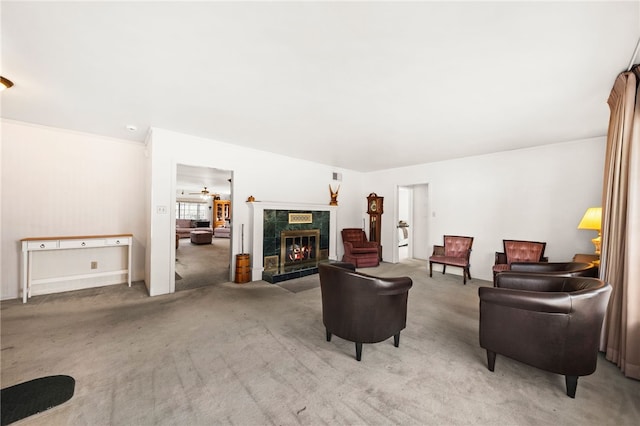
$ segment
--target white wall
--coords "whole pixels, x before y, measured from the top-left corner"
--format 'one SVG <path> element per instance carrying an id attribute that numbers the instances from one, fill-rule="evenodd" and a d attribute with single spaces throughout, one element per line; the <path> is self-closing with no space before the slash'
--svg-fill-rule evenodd
<path id="1" fill-rule="evenodd" d="M 155 128 L 146 146 L 120 140 L 3 120 L 1 163 L 1 299 L 18 298 L 20 238 L 37 236 L 124 233 L 134 233 L 133 280 L 145 277 L 152 295 L 170 292 L 172 283 L 174 214 L 176 163 L 233 170 L 233 213 L 236 230 L 243 223 L 248 227 L 249 210 L 244 200 L 252 194 L 257 200 L 324 204 L 330 201 L 329 184 L 338 185 L 331 177 L 331 172 L 341 172 L 343 176 L 339 195 L 338 228 L 361 227 L 366 214 L 366 197 L 371 191 L 385 197 L 382 234 L 385 261 L 392 261 L 397 221 L 397 185 L 429 184 L 430 212 L 429 241 L 414 241 L 414 245 L 423 244 L 430 253 L 433 244 L 440 244 L 444 233 L 475 236 L 471 276 L 489 280 L 495 251 L 501 250 L 502 238 L 547 240 L 547 254 L 551 261 L 567 260 L 576 253 L 591 253 L 594 232 L 575 229 L 587 207 L 600 205 L 605 138 L 598 138 L 364 174 Z M 233 232 L 234 254 L 240 252 L 240 232 Z M 167 207 L 167 214 L 158 213 L 157 206 Z M 342 245 L 338 244 L 338 258 L 342 257 Z M 249 240 L 245 234 L 245 250 Z"/>
<path id="2" fill-rule="evenodd" d="M 154 295 L 172 292 L 175 287 L 175 276 L 172 272 L 175 261 L 175 251 L 171 250 L 170 237 L 175 231 L 175 213 L 173 208 L 166 214 L 158 213 L 158 207 L 175 205 L 177 164 L 233 170 L 232 195 L 232 238 L 233 254 L 241 253 L 240 228 L 245 223 L 245 251 L 248 251 L 249 209 L 245 200 L 252 195 L 257 201 L 290 202 L 328 204 L 330 200 L 329 184 L 335 189 L 340 183 L 338 199 L 338 229 L 355 226 L 362 227 L 361 219 L 366 213 L 366 195 L 362 190 L 362 174 L 346 170 L 211 140 L 155 128 L 151 132 L 151 140 L 148 146 L 151 159 L 150 175 L 152 180 L 149 229 L 150 267 L 146 278 L 151 284 L 150 294 Z M 332 181 L 332 172 L 342 172 L 343 181 L 339 182 Z M 342 257 L 342 244 L 338 244 L 338 258 Z M 236 266 L 232 263 L 232 272 Z"/>
<path id="3" fill-rule="evenodd" d="M 144 206 L 145 189 L 144 148 L 142 144 L 6 120 L 2 120 L 1 187 L 2 197 L 1 232 L 1 299 L 17 298 L 19 294 L 20 239 L 30 237 L 130 233 L 134 234 L 133 267 L 132 279 L 139 280 L 143 277 L 146 236 Z M 89 266 L 89 261 L 79 255 L 78 261 Z M 93 254 L 93 256 L 112 256 L 109 252 Z M 94 259 L 108 264 L 112 259 Z M 100 284 L 111 284 L 102 280 Z"/>
<path id="4" fill-rule="evenodd" d="M 475 236 L 471 258 L 471 276 L 490 281 L 495 251 L 502 251 L 502 239 L 521 239 L 547 242 L 546 254 L 550 261 L 569 261 L 575 253 L 592 253 L 594 249 L 590 241 L 597 233 L 577 229 L 578 222 L 588 207 L 601 205 L 605 137 L 591 139 L 427 164 L 367 174 L 367 185 L 375 188 L 378 195 L 385 196 L 385 205 L 393 204 L 397 185 L 407 186 L 416 183 L 428 183 L 431 209 L 430 240 L 421 242 L 431 251 L 434 244 L 441 244 L 443 234 Z M 383 260 L 392 259 L 393 239 L 396 220 L 392 217 L 383 218 Z M 462 273 L 450 267 L 451 273 Z M 422 244 L 414 240 L 414 245 Z"/>

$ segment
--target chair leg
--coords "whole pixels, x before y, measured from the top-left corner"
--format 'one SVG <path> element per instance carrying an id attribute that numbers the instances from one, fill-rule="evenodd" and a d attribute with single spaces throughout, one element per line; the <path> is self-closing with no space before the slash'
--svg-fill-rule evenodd
<path id="1" fill-rule="evenodd" d="M 467 277 L 466 268 L 463 268 L 463 285 L 467 285 L 466 284 Z"/>
<path id="2" fill-rule="evenodd" d="M 575 395 L 577 387 L 578 376 L 572 376 L 567 375 L 565 378 L 567 393 L 568 397 L 575 398 Z"/>
<path id="3" fill-rule="evenodd" d="M 395 347 L 399 347 L 400 336 L 400 332 L 395 335 L 394 336 L 394 345 Z"/>
<path id="4" fill-rule="evenodd" d="M 429 277 L 432 277 L 432 262 L 429 262 Z"/>
<path id="5" fill-rule="evenodd" d="M 446 264 L 443 264 L 443 269 L 442 274 L 444 275 L 446 271 Z"/>
<path id="6" fill-rule="evenodd" d="M 327 330 L 326 331 L 326 341 L 329 342 L 330 342 L 332 337 L 332 333 Z"/>
<path id="7" fill-rule="evenodd" d="M 493 372 L 495 367 L 496 353 L 496 352 L 491 351 L 487 350 L 487 359 L 488 369 Z"/>
<path id="8" fill-rule="evenodd" d="M 357 361 L 361 361 L 362 351 L 362 343 L 355 342 L 356 348 L 356 357 Z"/>

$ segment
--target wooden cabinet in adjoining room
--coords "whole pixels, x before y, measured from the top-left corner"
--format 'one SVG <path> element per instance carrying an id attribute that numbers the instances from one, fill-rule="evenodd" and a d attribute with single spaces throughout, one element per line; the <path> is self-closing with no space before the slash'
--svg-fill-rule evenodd
<path id="1" fill-rule="evenodd" d="M 214 223 L 214 227 L 219 227 L 229 223 L 231 216 L 231 200 L 214 200 L 214 215 L 213 219 Z"/>

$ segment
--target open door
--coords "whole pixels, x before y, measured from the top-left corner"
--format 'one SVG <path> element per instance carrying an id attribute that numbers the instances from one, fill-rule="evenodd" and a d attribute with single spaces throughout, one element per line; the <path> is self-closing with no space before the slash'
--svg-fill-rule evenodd
<path id="1" fill-rule="evenodd" d="M 398 204 L 397 209 L 398 213 L 397 234 L 397 244 L 396 249 L 398 262 L 407 259 L 419 259 L 424 260 L 428 259 L 429 255 L 428 251 L 430 212 L 428 184 L 415 184 L 417 185 L 398 186 Z"/>
<path id="2" fill-rule="evenodd" d="M 172 266 L 174 278 L 173 292 L 223 283 L 232 280 L 231 266 L 232 241 L 231 234 L 232 208 L 231 201 L 232 171 L 205 167 L 176 164 L 176 201 L 175 210 L 176 226 L 175 261 Z"/>

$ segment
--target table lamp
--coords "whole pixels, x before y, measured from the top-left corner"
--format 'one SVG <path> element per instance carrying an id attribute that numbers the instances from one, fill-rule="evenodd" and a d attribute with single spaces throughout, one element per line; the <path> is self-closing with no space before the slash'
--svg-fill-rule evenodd
<path id="1" fill-rule="evenodd" d="M 600 255 L 601 251 L 601 225 L 602 207 L 592 207 L 588 208 L 578 226 L 578 229 L 597 230 L 598 232 L 598 236 L 591 240 L 595 247 L 595 254 Z"/>

